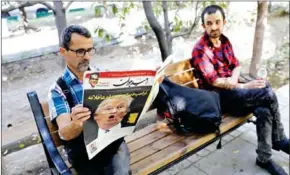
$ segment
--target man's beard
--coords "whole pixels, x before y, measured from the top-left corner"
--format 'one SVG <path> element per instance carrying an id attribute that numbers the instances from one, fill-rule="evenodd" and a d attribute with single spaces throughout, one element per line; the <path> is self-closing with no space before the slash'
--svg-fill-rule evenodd
<path id="1" fill-rule="evenodd" d="M 78 71 L 80 72 L 84 72 L 88 70 L 89 66 L 89 61 L 87 60 L 83 60 L 82 62 L 78 63 L 77 68 Z"/>
<path id="2" fill-rule="evenodd" d="M 220 31 L 218 30 L 216 31 L 211 31 L 210 36 L 211 38 L 215 38 L 215 39 L 220 37 L 221 35 Z"/>

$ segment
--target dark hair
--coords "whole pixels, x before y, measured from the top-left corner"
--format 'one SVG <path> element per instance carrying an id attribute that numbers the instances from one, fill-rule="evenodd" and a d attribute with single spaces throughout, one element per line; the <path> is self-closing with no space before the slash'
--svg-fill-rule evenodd
<path id="1" fill-rule="evenodd" d="M 201 15 L 202 23 L 203 25 L 204 23 L 204 18 L 205 14 L 212 14 L 217 12 L 215 11 L 220 11 L 223 17 L 223 20 L 225 20 L 225 15 L 224 11 L 220 6 L 216 5 L 209 5 L 211 6 L 207 6 L 203 11 Z"/>
<path id="2" fill-rule="evenodd" d="M 89 79 L 93 79 L 91 78 L 96 75 L 99 77 L 99 73 L 97 72 L 93 72 L 92 74 L 91 72 Z"/>
<path id="3" fill-rule="evenodd" d="M 82 26 L 78 25 L 71 25 L 67 27 L 62 31 L 61 36 L 61 47 L 63 47 L 67 49 L 68 49 L 70 44 L 71 38 L 72 33 L 76 33 L 83 36 L 87 38 L 90 38 L 91 36 L 91 32 L 90 34 L 89 30 Z"/>

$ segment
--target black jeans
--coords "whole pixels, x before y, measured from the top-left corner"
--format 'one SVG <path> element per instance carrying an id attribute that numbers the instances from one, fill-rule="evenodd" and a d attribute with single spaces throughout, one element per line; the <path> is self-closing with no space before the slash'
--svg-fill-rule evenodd
<path id="1" fill-rule="evenodd" d="M 75 170 L 77 171 L 78 175 L 127 175 L 131 174 L 130 165 L 130 153 L 128 149 L 127 145 L 123 139 L 118 139 L 120 140 L 115 141 L 113 145 L 108 146 L 109 149 L 106 149 L 101 152 L 94 157 L 93 159 L 89 160 L 86 154 L 72 154 L 68 153 L 69 159 Z"/>
<path id="2" fill-rule="evenodd" d="M 248 114 L 252 112 L 257 118 L 257 123 L 256 128 L 258 140 L 258 147 L 256 151 L 258 155 L 258 159 L 263 162 L 268 161 L 271 156 L 271 151 L 273 142 L 281 141 L 286 138 L 283 127 L 281 121 L 278 102 L 277 97 L 268 83 L 266 87 L 261 89 L 233 89 L 231 90 L 219 89 L 218 92 L 220 94 L 222 113 L 228 113 L 235 116 L 242 116 Z"/>

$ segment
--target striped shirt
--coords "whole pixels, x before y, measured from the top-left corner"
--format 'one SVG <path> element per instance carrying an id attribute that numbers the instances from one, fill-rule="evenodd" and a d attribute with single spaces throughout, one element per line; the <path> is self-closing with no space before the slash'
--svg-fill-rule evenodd
<path id="1" fill-rule="evenodd" d="M 53 122 L 55 122 L 56 117 L 62 114 L 67 113 L 71 113 L 71 110 L 68 103 L 64 93 L 62 91 L 59 85 L 55 82 L 51 87 L 48 94 L 49 102 L 49 111 L 52 123 Z M 73 104 L 75 105 L 84 103 L 83 102 L 83 90 L 82 81 L 81 83 L 74 74 L 70 71 L 68 67 L 66 67 L 62 76 L 62 77 L 64 81 L 67 85 L 71 93 L 73 100 Z"/>

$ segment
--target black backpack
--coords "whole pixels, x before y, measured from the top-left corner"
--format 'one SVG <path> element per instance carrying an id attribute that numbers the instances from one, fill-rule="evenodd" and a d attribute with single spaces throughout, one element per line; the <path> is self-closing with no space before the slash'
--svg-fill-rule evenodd
<path id="1" fill-rule="evenodd" d="M 219 94 L 215 92 L 199 89 L 184 87 L 172 82 L 166 76 L 163 81 L 159 87 L 159 92 L 154 102 L 155 107 L 156 106 L 158 114 L 165 117 L 169 122 L 169 126 L 172 123 L 177 133 L 183 135 L 189 135 L 193 133 L 198 133 L 202 134 L 211 133 L 215 133 L 220 136 L 220 141 L 217 147 L 218 149 L 221 148 L 221 139 L 219 126 L 220 126 L 222 118 L 220 103 Z"/>

